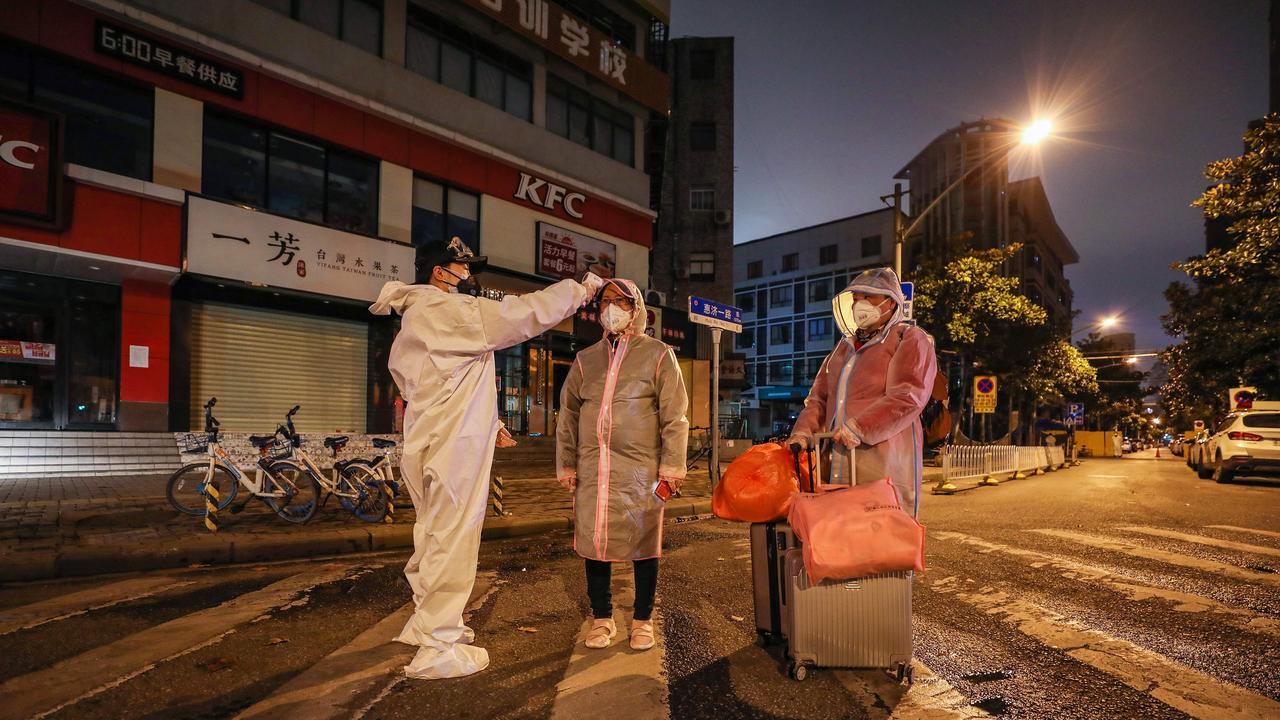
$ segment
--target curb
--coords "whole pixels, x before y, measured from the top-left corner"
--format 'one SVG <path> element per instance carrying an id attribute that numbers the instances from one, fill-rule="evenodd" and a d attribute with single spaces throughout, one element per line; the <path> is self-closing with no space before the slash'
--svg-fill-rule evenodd
<path id="1" fill-rule="evenodd" d="M 224 565 L 405 549 L 413 547 L 413 523 L 326 531 L 239 537 L 232 533 L 217 535 L 194 534 L 179 545 L 160 543 L 107 546 L 74 546 L 55 552 L 10 553 L 0 563 L 0 583 L 190 567 L 194 565 Z M 571 517 L 545 516 L 486 518 L 481 540 L 492 540 L 541 534 L 574 527 Z M 666 508 L 666 519 L 711 513 L 711 499 L 702 500 L 677 500 Z"/>

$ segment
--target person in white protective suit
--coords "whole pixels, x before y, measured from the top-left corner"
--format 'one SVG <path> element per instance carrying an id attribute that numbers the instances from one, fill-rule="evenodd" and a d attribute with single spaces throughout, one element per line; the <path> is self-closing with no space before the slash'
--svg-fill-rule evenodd
<path id="1" fill-rule="evenodd" d="M 420 648 L 404 672 L 410 677 L 428 679 L 459 677 L 483 670 L 490 661 L 486 650 L 472 645 L 475 633 L 463 623 L 463 612 L 473 588 L 495 444 L 507 447 L 515 443 L 498 419 L 494 351 L 524 342 L 547 331 L 575 313 L 598 291 L 604 281 L 589 272 L 582 283 L 566 279 L 540 291 L 498 301 L 482 297 L 475 275 L 485 269 L 486 257 L 476 256 L 456 237 L 450 241 L 419 249 L 419 272 L 429 275 L 428 284 L 386 283 L 370 311 L 381 316 L 396 310 L 403 318 L 391 351 L 388 366 L 406 404 L 401 469 L 416 511 L 413 553 L 404 570 L 417 608 L 396 640 Z"/>

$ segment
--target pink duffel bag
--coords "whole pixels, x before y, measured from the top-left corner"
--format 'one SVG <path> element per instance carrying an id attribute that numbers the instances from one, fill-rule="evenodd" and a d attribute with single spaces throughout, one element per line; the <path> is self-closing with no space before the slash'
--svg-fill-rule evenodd
<path id="1" fill-rule="evenodd" d="M 876 483 L 841 487 L 816 493 L 795 493 L 787 520 L 802 543 L 805 568 L 812 582 L 853 579 L 886 572 L 913 570 L 921 573 L 925 570 L 924 555 L 925 528 L 900 507 L 897 494 L 888 477 Z"/>

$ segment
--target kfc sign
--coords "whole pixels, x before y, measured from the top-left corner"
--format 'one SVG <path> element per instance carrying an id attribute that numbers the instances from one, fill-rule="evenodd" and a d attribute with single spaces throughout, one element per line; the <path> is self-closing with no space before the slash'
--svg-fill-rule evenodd
<path id="1" fill-rule="evenodd" d="M 586 199 L 584 193 L 570 192 L 564 187 L 532 176 L 522 172 L 514 197 L 554 211 L 558 205 L 562 207 L 565 213 L 575 218 L 581 219 L 583 214 L 580 208 Z"/>
<path id="2" fill-rule="evenodd" d="M 4 219 L 26 224 L 35 224 L 46 227 L 55 226 L 60 218 L 59 191 L 61 163 L 58 156 L 60 123 L 57 115 L 6 99 L 0 101 L 0 213 Z"/>

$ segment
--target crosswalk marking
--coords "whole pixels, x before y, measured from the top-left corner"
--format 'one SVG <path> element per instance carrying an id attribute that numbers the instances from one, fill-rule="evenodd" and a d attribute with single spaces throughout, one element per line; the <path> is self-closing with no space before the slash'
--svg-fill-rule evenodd
<path id="1" fill-rule="evenodd" d="M 1280 549 L 1235 542 L 1170 530 L 1137 526 L 1122 526 L 1118 529 L 1136 533 L 1185 541 L 1214 547 L 1267 556 L 1280 557 Z"/>
<path id="2" fill-rule="evenodd" d="M 1203 596 L 1143 584 L 1130 577 L 1065 558 L 1032 550 L 1007 546 L 957 532 L 939 531 L 930 534 L 940 540 L 956 541 L 989 551 L 1022 558 L 1036 567 L 1047 565 L 1061 571 L 1063 576 L 1084 581 L 1099 582 L 1130 600 L 1135 601 L 1158 598 L 1172 602 L 1176 611 L 1195 613 L 1207 611 L 1228 616 L 1233 624 L 1243 629 L 1280 637 L 1280 620 L 1243 609 L 1227 605 Z"/>
<path id="3" fill-rule="evenodd" d="M 1280 575 L 1258 572 L 1221 562 L 1146 547 L 1122 540 L 1057 529 L 1036 529 L 1031 532 L 1067 540 L 1088 546 L 1104 549 L 1187 568 L 1214 573 L 1236 579 L 1280 587 Z"/>
<path id="4" fill-rule="evenodd" d="M 983 612 L 995 616 L 1024 634 L 1100 671 L 1115 677 L 1127 685 L 1195 718 L 1207 720 L 1248 720 L 1280 717 L 1280 704 L 1264 696 L 1222 681 L 1129 642 L 1081 625 L 1029 601 L 1012 598 L 987 586 L 975 593 L 960 592 L 956 583 L 938 582 L 931 587 L 935 591 L 949 594 Z"/>
<path id="5" fill-rule="evenodd" d="M 283 720 L 328 720 L 351 717 L 359 708 L 351 707 L 372 695 L 379 700 L 383 693 L 376 692 L 389 676 L 400 675 L 401 668 L 412 659 L 418 649 L 393 640 L 414 612 L 414 604 L 410 601 L 276 690 L 270 695 L 238 715 L 237 720 L 268 718 Z M 488 572 L 478 574 L 472 594 L 472 610 L 486 599 L 493 590 L 496 573 Z"/>
<path id="6" fill-rule="evenodd" d="M 192 585 L 193 581 L 176 582 L 169 576 L 136 578 L 108 584 L 58 596 L 42 601 L 0 611 L 0 635 L 36 627 L 51 622 L 141 599 L 182 587 Z"/>
<path id="7" fill-rule="evenodd" d="M 869 720 L 973 720 L 992 717 L 989 713 L 971 705 L 970 700 L 918 660 L 913 660 L 915 682 L 909 687 L 890 678 L 887 674 L 880 672 L 835 671 L 834 676 L 866 710 Z"/>
<path id="8" fill-rule="evenodd" d="M 1280 532 L 1228 525 L 1207 525 L 1206 528 L 1227 530 L 1237 532 L 1249 533 L 1276 538 L 1280 538 Z"/>
<path id="9" fill-rule="evenodd" d="M 215 607 L 195 612 L 85 652 L 44 669 L 9 679 L 0 685 L 0 696 L 7 699 L 0 707 L 0 720 L 42 717 L 145 673 L 161 663 L 216 642 L 239 625 L 287 604 L 314 587 L 346 578 L 360 566 L 329 564 L 285 578 L 257 591 L 247 593 Z"/>
<path id="10" fill-rule="evenodd" d="M 634 601 L 634 583 L 632 577 L 624 574 L 614 579 L 615 622 L 619 632 L 609 649 L 588 649 L 583 643 L 592 623 L 590 618 L 584 622 L 575 640 L 574 650 L 563 679 L 558 685 L 551 720 L 577 720 L 581 718 L 600 717 L 604 708 L 616 708 L 629 720 L 665 720 L 669 718 L 667 681 L 663 668 L 665 653 L 665 642 L 656 610 L 654 626 L 657 645 L 640 653 L 629 648 L 629 625 L 618 608 L 631 607 Z"/>

